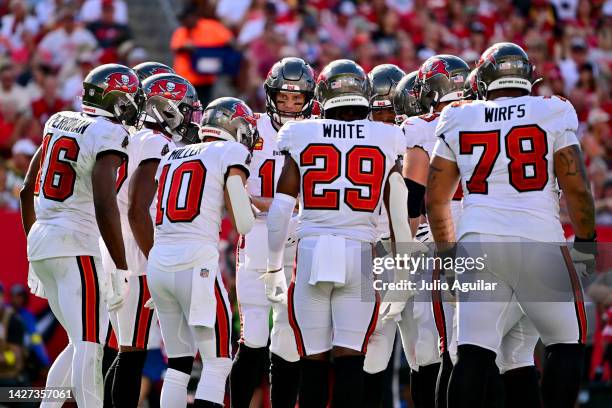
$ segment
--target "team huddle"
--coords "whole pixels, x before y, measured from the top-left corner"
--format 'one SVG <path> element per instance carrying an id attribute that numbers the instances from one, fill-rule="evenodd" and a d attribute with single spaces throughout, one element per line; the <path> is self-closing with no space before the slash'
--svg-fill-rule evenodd
<path id="1" fill-rule="evenodd" d="M 586 332 L 586 320 L 578 272 L 586 274 L 592 271 L 596 254 L 593 201 L 576 135 L 578 123 L 574 108 L 565 98 L 531 96 L 535 70 L 524 50 L 512 43 L 497 43 L 484 52 L 474 71 L 457 56 L 436 54 L 408 75 L 393 64 L 378 65 L 368 75 L 354 60 L 331 61 L 318 75 L 300 58 L 284 58 L 273 66 L 265 81 L 266 113 L 256 114 L 240 98 L 222 97 L 202 108 L 194 86 L 161 63 L 149 62 L 130 68 L 115 64 L 99 65 L 83 81 L 82 112 L 58 112 L 46 122 L 43 142 L 32 161 L 21 195 L 23 225 L 28 238 L 29 284 L 34 294 L 45 298 L 71 340 L 49 370 L 46 387 L 72 387 L 78 407 L 137 407 L 150 330 L 158 321 L 168 359 L 160 400 L 161 407 L 185 407 L 194 358 L 199 351 L 203 367 L 193 401 L 195 407 L 224 407 L 228 379 L 231 407 L 247 408 L 264 374 L 269 372 L 272 408 L 381 407 L 385 378 L 397 330 L 411 371 L 411 396 L 415 407 L 573 407 L 578 393 Z M 379 293 L 374 289 L 373 258 L 387 254 L 419 255 L 430 251 L 443 260 L 487 254 L 483 275 L 497 287 L 495 296 L 437 289 Z M 241 332 L 236 355 L 231 348 L 232 310 L 220 271 L 219 230 L 227 212 L 239 234 L 236 282 Z M 474 283 L 478 276 L 435 267 L 420 272 L 419 280 Z M 554 282 L 555 289 L 572 294 L 568 301 L 546 302 L 526 295 L 544 279 Z M 576 236 L 568 248 L 559 219 L 559 196 L 563 193 Z M 540 382 L 532 354 L 539 339 L 544 343 L 547 357 Z M 396 283 L 414 279 L 398 268 L 390 279 Z M 484 243 L 508 244 L 508 249 L 488 252 Z M 534 255 L 520 248 L 544 244 Z M 42 402 L 42 407 L 62 407 L 62 401 Z M 107 345 L 115 334 L 119 352 Z"/>

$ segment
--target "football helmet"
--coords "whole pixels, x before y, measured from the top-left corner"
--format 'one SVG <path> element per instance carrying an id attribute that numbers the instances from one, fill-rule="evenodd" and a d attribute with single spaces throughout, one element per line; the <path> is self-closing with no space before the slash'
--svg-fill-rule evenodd
<path id="1" fill-rule="evenodd" d="M 478 72 L 477 79 L 478 90 L 485 98 L 488 91 L 503 89 L 521 89 L 530 93 L 532 88 L 533 80 L 533 67 L 526 52 L 519 46 L 513 43 L 507 42 L 495 43 L 484 52 L 477 63 Z"/>
<path id="2" fill-rule="evenodd" d="M 468 64 L 459 57 L 444 54 L 433 56 L 426 60 L 421 66 L 418 71 L 418 77 L 415 91 L 417 93 L 419 102 L 426 113 L 441 103 L 459 100 L 462 99 L 464 83 L 470 71 Z"/>
<path id="3" fill-rule="evenodd" d="M 205 108 L 200 125 L 200 130 L 199 134 L 202 141 L 207 137 L 212 137 L 232 141 L 236 141 L 243 144 L 250 150 L 257 138 L 256 119 L 252 111 L 245 102 L 240 99 L 231 97 L 222 97 L 213 101 Z"/>
<path id="4" fill-rule="evenodd" d="M 136 126 L 144 104 L 144 97 L 140 82 L 135 72 L 128 67 L 117 64 L 105 64 L 91 70 L 83 81 L 82 111 L 87 114 L 112 118 L 126 126 Z"/>
<path id="5" fill-rule="evenodd" d="M 410 117 L 419 115 L 423 113 L 422 108 L 417 99 L 417 96 L 415 92 L 415 87 L 418 71 L 413 71 L 402 78 L 396 86 L 393 98 L 393 106 L 395 111 L 397 124 L 401 124 L 405 120 Z"/>
<path id="6" fill-rule="evenodd" d="M 198 124 L 201 118 L 202 110 L 196 90 L 190 82 L 178 75 L 171 73 L 163 73 L 151 76 L 145 79 L 142 84 L 146 100 L 145 105 L 146 121 L 157 123 L 167 134 L 171 135 L 175 142 L 182 141 L 186 143 L 194 143 L 198 141 Z"/>
<path id="7" fill-rule="evenodd" d="M 299 120 L 311 117 L 313 107 L 315 83 L 314 73 L 312 69 L 304 60 L 294 57 L 284 58 L 273 65 L 268 74 L 264 83 L 264 88 L 266 96 L 266 111 L 275 125 L 279 127 L 289 120 Z M 282 91 L 289 92 L 300 93 L 304 95 L 304 104 L 301 112 L 294 112 L 282 111 L 277 107 L 276 100 L 277 94 Z"/>
<path id="8" fill-rule="evenodd" d="M 132 68 L 136 73 L 138 77 L 141 81 L 153 75 L 165 73 L 175 73 L 175 71 L 170 67 L 162 63 L 151 61 L 147 61 L 149 62 L 144 62 L 137 65 Z"/>
<path id="9" fill-rule="evenodd" d="M 368 75 L 371 90 L 370 103 L 370 110 L 385 109 L 393 109 L 393 98 L 395 94 L 397 85 L 401 79 L 405 76 L 405 72 L 397 66 L 393 64 L 382 64 L 373 68 Z"/>
<path id="10" fill-rule="evenodd" d="M 476 68 L 471 71 L 466 80 L 464 84 L 463 99 L 470 100 L 474 100 L 481 99 L 478 89 L 477 82 L 477 73 L 478 69 Z"/>
<path id="11" fill-rule="evenodd" d="M 344 59 L 339 59 L 331 62 L 323 68 L 317 79 L 315 93 L 317 100 L 321 103 L 323 112 L 332 108 L 344 106 L 360 106 L 369 108 L 370 82 L 362 67 L 352 60 Z"/>

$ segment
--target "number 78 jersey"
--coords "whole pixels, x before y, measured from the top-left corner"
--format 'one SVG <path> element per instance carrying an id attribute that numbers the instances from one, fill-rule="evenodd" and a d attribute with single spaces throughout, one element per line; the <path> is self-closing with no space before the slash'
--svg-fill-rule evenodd
<path id="1" fill-rule="evenodd" d="M 399 156 L 404 153 L 406 146 L 405 138 L 400 128 L 396 126 L 365 120 L 346 122 L 327 119 L 311 119 L 286 124 L 279 131 L 278 144 L 279 150 L 289 153 L 298 166 L 300 173 L 300 210 L 297 229 L 298 238 L 313 235 L 337 235 L 352 239 L 373 243 L 377 237 L 376 229 L 386 181 Z"/>
<path id="2" fill-rule="evenodd" d="M 438 138 L 433 154 L 457 162 L 464 194 L 463 213 L 457 228 L 457 239 L 468 233 L 479 233 L 520 237 L 545 242 L 562 242 L 564 237 L 559 218 L 559 191 L 554 170 L 553 155 L 561 149 L 578 143 L 575 133 L 578 125 L 576 113 L 571 103 L 560 97 L 546 97 L 525 96 L 516 98 L 500 99 L 490 101 L 456 102 L 446 107 L 442 112 L 436 131 Z"/>

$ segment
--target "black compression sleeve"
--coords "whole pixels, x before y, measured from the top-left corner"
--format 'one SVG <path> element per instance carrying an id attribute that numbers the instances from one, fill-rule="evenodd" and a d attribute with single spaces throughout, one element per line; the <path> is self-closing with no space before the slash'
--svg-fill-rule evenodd
<path id="1" fill-rule="evenodd" d="M 404 178 L 406 186 L 408 189 L 408 213 L 410 218 L 416 218 L 420 216 L 422 207 L 424 202 L 425 190 L 425 186 L 407 178 Z"/>

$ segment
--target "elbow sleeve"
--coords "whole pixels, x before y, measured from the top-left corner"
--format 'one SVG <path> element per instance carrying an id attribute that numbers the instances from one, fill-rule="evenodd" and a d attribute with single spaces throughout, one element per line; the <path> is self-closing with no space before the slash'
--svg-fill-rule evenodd
<path id="1" fill-rule="evenodd" d="M 408 197 L 407 202 L 408 210 L 408 214 L 410 218 L 415 218 L 419 217 L 422 213 L 424 202 L 425 191 L 426 187 L 408 178 L 404 178 L 405 184 L 408 190 Z"/>
<path id="2" fill-rule="evenodd" d="M 236 175 L 231 175 L 226 182 L 226 186 L 231 204 L 237 231 L 243 235 L 250 231 L 254 222 L 254 215 L 251 209 L 250 199 L 240 176 Z"/>
<path id="3" fill-rule="evenodd" d="M 268 238 L 268 270 L 277 270 L 282 268 L 285 243 L 287 239 L 289 231 L 289 226 L 291 218 L 296 202 L 296 198 L 282 193 L 277 193 L 274 198 L 270 207 L 267 218 Z"/>
<path id="4" fill-rule="evenodd" d="M 405 204 L 409 198 L 409 194 L 405 186 L 399 173 L 392 173 L 389 177 L 389 212 L 396 243 L 397 242 L 412 242 L 413 240 L 408 221 L 409 212 Z"/>

